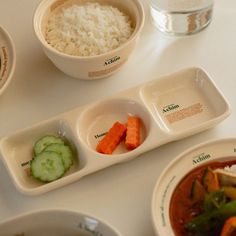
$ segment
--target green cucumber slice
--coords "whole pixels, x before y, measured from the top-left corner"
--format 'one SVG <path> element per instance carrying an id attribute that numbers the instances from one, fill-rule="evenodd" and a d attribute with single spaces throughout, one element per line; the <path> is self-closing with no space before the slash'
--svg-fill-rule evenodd
<path id="1" fill-rule="evenodd" d="M 36 156 L 31 162 L 31 169 L 33 177 L 40 180 L 44 182 L 50 182 L 55 180 L 61 177 L 65 172 L 65 170 L 61 155 L 55 152 L 53 152 L 45 151 Z"/>
<path id="2" fill-rule="evenodd" d="M 62 159 L 65 169 L 66 170 L 68 170 L 73 163 L 73 155 L 72 151 L 70 147 L 66 145 L 56 143 L 52 143 L 54 144 L 51 144 L 44 149 L 44 151 L 52 151 L 57 153 L 61 155 Z"/>
<path id="3" fill-rule="evenodd" d="M 60 144 L 64 144 L 64 142 L 61 138 L 51 135 L 47 135 L 41 138 L 35 143 L 34 147 L 34 151 L 35 155 L 37 155 L 42 152 L 45 148 L 51 144 L 56 143 Z"/>

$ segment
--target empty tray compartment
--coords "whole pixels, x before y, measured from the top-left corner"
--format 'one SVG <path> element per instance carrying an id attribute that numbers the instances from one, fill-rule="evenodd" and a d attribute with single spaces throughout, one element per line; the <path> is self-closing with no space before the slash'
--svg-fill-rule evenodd
<path id="1" fill-rule="evenodd" d="M 229 106 L 221 93 L 209 77 L 202 69 L 196 68 L 190 68 L 160 79 L 152 82 L 144 86 L 141 91 L 141 96 L 144 102 L 163 131 L 176 133 L 187 132 L 193 129 L 201 129 L 210 127 L 229 115 Z"/>

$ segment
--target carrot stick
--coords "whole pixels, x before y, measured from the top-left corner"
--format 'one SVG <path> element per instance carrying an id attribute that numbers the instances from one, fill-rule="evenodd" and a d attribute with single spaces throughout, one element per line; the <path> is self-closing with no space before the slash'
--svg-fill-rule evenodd
<path id="1" fill-rule="evenodd" d="M 225 223 L 221 232 L 221 235 L 219 236 L 231 236 L 235 235 L 236 227 L 236 216 L 235 216 L 228 218 L 225 222 Z"/>
<path id="2" fill-rule="evenodd" d="M 137 117 L 133 116 L 129 116 L 128 118 L 127 125 L 127 130 L 125 144 L 127 148 L 127 149 L 131 150 L 137 148 L 140 144 L 140 119 Z"/>
<path id="3" fill-rule="evenodd" d="M 124 136 L 126 132 L 126 126 L 118 122 L 115 122 L 108 132 L 98 144 L 96 148 L 97 151 L 101 153 L 108 154 L 112 154 L 112 153 L 124 137 Z"/>

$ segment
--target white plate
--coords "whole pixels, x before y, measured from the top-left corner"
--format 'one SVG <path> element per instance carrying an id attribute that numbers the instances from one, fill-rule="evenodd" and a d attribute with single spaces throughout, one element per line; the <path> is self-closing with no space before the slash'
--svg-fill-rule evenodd
<path id="1" fill-rule="evenodd" d="M 226 139 L 222 139 L 205 142 L 194 147 L 189 149 L 177 157 L 167 166 L 158 179 L 153 192 L 152 201 L 152 215 L 153 223 L 155 230 L 158 235 L 163 235 L 174 236 L 174 233 L 171 227 L 169 213 L 169 205 L 172 194 L 175 189 L 177 185 L 184 176 L 192 170 L 200 166 L 213 161 L 217 161 L 236 160 L 236 138 L 228 138 Z"/>
<path id="2" fill-rule="evenodd" d="M 3 138 L 0 142 L 0 148 L 2 159 L 12 178 L 17 188 L 22 192 L 26 194 L 33 195 L 43 193 L 70 183 L 79 179 L 84 176 L 96 171 L 123 161 L 127 161 L 163 144 L 197 133 L 212 127 L 227 117 L 230 113 L 229 105 L 222 94 L 209 77 L 202 69 L 196 68 L 191 68 L 160 78 L 148 83 L 135 87 L 106 99 L 84 107 L 80 107 L 38 124 Z M 32 152 L 34 144 L 39 138 L 47 134 L 59 134 L 64 134 L 69 141 L 76 147 L 78 153 L 76 162 L 67 174 L 60 179 L 46 184 L 39 182 L 28 176 L 26 171 L 29 167 L 29 162 L 32 158 Z M 115 121 L 126 122 L 129 115 L 134 115 L 140 117 L 142 121 L 141 134 L 141 145 L 132 151 L 127 151 L 122 143 L 120 144 L 112 155 L 106 155 L 96 152 L 95 147 L 104 134 L 112 125 Z"/>
<path id="3" fill-rule="evenodd" d="M 1 235 L 8 236 L 18 235 L 19 236 L 74 236 L 78 235 L 85 236 L 92 236 L 96 235 L 101 236 L 122 236 L 119 232 L 107 223 L 101 220 L 85 214 L 78 212 L 70 210 L 60 209 L 46 209 L 48 210 L 43 210 L 31 212 L 26 213 L 0 223 L 0 229 Z"/>
<path id="4" fill-rule="evenodd" d="M 4 91 L 10 82 L 12 78 L 15 69 L 16 59 L 15 50 L 13 42 L 9 34 L 0 26 L 0 94 Z"/>

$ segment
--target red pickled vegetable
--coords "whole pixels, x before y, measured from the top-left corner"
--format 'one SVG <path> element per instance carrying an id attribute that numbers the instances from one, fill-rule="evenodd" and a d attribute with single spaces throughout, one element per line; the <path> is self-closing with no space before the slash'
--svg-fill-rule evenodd
<path id="1" fill-rule="evenodd" d="M 96 148 L 96 149 L 99 153 L 108 154 L 112 154 L 112 153 L 119 144 L 124 137 L 126 132 L 126 126 L 118 122 L 115 122 L 108 132 L 98 144 Z"/>
<path id="2" fill-rule="evenodd" d="M 232 236 L 236 235 L 236 216 L 235 216 L 228 218 L 225 222 L 225 223 L 221 232 L 221 235 L 219 236 Z"/>
<path id="3" fill-rule="evenodd" d="M 140 145 L 140 128 L 141 124 L 140 123 L 140 119 L 137 117 L 133 116 L 129 116 L 128 118 L 127 125 L 127 130 L 126 135 L 125 144 L 127 148 L 127 149 L 132 150 L 136 148 Z"/>

